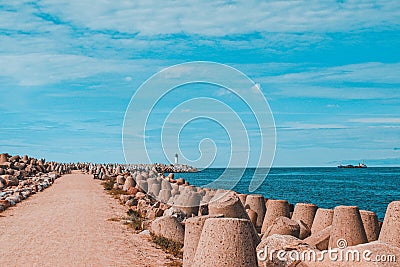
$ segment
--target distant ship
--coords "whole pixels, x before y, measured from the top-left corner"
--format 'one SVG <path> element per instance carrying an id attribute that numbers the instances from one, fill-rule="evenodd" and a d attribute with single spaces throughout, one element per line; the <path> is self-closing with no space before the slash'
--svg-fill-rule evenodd
<path id="1" fill-rule="evenodd" d="M 363 163 L 359 163 L 358 165 L 350 165 L 352 164 L 348 165 L 339 165 L 338 168 L 367 168 L 367 165 Z"/>

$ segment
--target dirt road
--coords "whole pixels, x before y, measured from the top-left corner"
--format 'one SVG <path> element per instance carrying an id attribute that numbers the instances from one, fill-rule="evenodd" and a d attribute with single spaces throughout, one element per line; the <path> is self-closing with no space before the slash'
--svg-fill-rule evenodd
<path id="1" fill-rule="evenodd" d="M 57 180 L 53 186 L 35 195 L 0 214 L 0 266 L 165 266 L 169 261 L 166 254 L 152 245 L 143 235 L 133 234 L 132 230 L 118 222 L 108 220 L 112 218 L 122 218 L 125 214 L 125 210 L 117 201 L 105 193 L 98 180 L 94 180 L 88 175 L 76 173 L 66 175 Z"/>

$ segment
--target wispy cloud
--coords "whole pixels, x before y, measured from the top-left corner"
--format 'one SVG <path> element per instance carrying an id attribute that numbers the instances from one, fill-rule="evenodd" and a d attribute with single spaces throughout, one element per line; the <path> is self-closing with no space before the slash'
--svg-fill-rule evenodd
<path id="1" fill-rule="evenodd" d="M 365 123 L 380 124 L 400 124 L 400 118 L 357 118 L 355 119 L 350 119 L 349 122 Z"/>
<path id="2" fill-rule="evenodd" d="M 63 21 L 68 21 L 72 26 L 97 30 L 102 30 L 106 29 L 120 32 L 135 33 L 142 35 L 152 35 L 182 33 L 219 36 L 250 32 L 293 32 L 316 31 L 345 31 L 392 25 L 397 28 L 399 24 L 398 16 L 399 8 L 396 1 L 391 0 L 381 1 L 377 4 L 367 3 L 363 1 L 346 2 L 296 1 L 242 1 L 238 2 L 228 1 L 200 1 L 194 0 L 183 2 L 162 2 L 146 1 L 124 2 L 100 2 L 94 6 L 90 1 L 53 1 L 45 0 L 40 2 L 41 10 Z"/>
<path id="3" fill-rule="evenodd" d="M 390 64 L 386 63 L 368 62 L 368 63 L 344 65 L 345 66 L 325 67 L 309 67 L 304 70 L 281 75 L 268 76 L 260 79 L 265 85 L 265 87 L 273 89 L 272 94 L 285 96 L 296 97 L 331 98 L 332 99 L 396 99 L 400 98 L 400 92 L 397 87 L 400 86 L 400 77 L 396 74 L 400 72 L 400 63 L 396 63 Z"/>

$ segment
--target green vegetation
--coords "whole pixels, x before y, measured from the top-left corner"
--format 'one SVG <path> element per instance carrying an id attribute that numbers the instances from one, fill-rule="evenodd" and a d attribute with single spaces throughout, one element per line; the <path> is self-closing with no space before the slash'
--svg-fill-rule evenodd
<path id="1" fill-rule="evenodd" d="M 166 252 L 173 255 L 174 256 L 179 258 L 183 258 L 182 247 L 183 249 L 183 244 L 178 242 L 176 242 L 170 239 L 159 236 L 152 234 L 151 235 L 151 240 L 156 244 L 159 246 Z"/>
<path id="2" fill-rule="evenodd" d="M 125 223 L 125 224 L 137 231 L 143 230 L 142 228 L 142 224 L 144 219 L 143 215 L 138 211 L 130 209 L 127 212 L 128 216 L 127 221 L 129 222 Z"/>
<path id="3" fill-rule="evenodd" d="M 109 179 L 104 181 L 103 180 L 102 184 L 105 190 L 109 192 L 108 193 L 116 198 L 116 199 L 119 198 L 120 195 L 125 195 L 129 194 L 129 193 L 121 189 L 115 189 L 114 187 L 115 179 Z"/>

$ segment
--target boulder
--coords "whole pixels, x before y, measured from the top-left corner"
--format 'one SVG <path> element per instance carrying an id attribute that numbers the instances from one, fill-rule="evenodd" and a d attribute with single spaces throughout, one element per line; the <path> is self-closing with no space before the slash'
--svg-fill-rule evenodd
<path id="1" fill-rule="evenodd" d="M 132 178 L 134 177 L 128 176 L 125 181 L 123 186 L 123 190 L 125 191 L 129 191 L 127 190 L 131 187 L 135 187 L 136 185 L 136 183 L 134 179 Z"/>
<path id="2" fill-rule="evenodd" d="M 176 217 L 172 216 L 164 216 L 156 219 L 151 223 L 151 230 L 150 228 L 151 233 L 157 236 L 160 236 L 183 244 L 184 242 L 184 236 L 185 232 L 184 229 L 181 224 Z"/>
<path id="3" fill-rule="evenodd" d="M 311 236 L 304 239 L 304 242 L 320 250 L 327 250 L 328 248 L 330 236 L 330 231 L 331 233 L 332 226 L 328 226 L 328 227 L 320 231 L 321 232 L 313 233 Z"/>
<path id="4" fill-rule="evenodd" d="M 272 224 L 263 235 L 263 239 L 267 237 L 275 234 L 282 235 L 289 235 L 298 238 L 300 234 L 300 228 L 299 223 L 286 217 L 280 216 L 274 220 Z"/>

